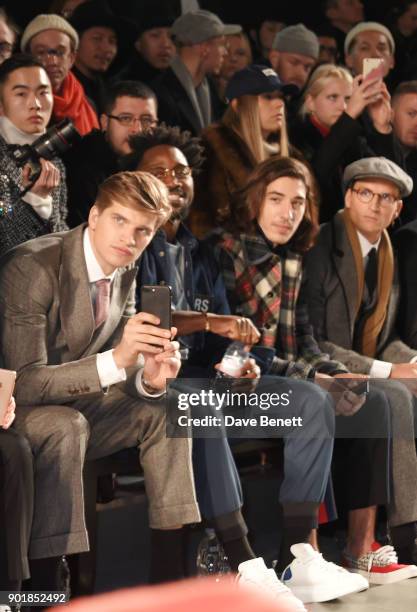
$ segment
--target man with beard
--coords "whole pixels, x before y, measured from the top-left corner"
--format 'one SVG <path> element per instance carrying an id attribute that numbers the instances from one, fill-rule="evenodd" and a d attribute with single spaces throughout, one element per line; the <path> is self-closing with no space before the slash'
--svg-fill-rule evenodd
<path id="1" fill-rule="evenodd" d="M 68 222 L 71 228 L 87 220 L 90 208 L 94 202 L 98 192 L 99 186 L 105 179 L 119 171 L 119 158 L 131 152 L 129 144 L 129 138 L 134 135 L 153 128 L 157 123 L 157 106 L 156 97 L 152 90 L 143 83 L 136 81 L 120 81 L 107 88 L 104 100 L 103 112 L 100 116 L 100 130 L 94 130 L 82 138 L 82 140 L 68 151 L 64 159 L 68 176 L 67 180 L 69 205 Z"/>
<path id="2" fill-rule="evenodd" d="M 204 361 L 207 354 L 211 355 L 214 363 L 221 357 L 230 339 L 239 340 L 250 346 L 258 341 L 259 333 L 248 319 L 231 315 L 222 282 L 215 263 L 206 247 L 195 238 L 183 222 L 187 218 L 194 194 L 194 183 L 192 174 L 198 170 L 202 162 L 202 148 L 197 138 L 192 138 L 190 132 L 181 132 L 179 128 L 162 125 L 150 132 L 132 137 L 129 142 L 132 152 L 126 159 L 125 167 L 146 170 L 163 181 L 168 186 L 173 213 L 169 220 L 157 234 L 140 260 L 138 286 L 145 284 L 166 284 L 172 287 L 172 303 L 175 309 L 174 316 L 175 324 L 179 326 L 179 335 L 188 336 L 182 339 L 184 348 L 193 353 L 193 363 L 201 363 L 197 356 L 204 347 Z M 204 341 L 205 331 L 212 331 Z"/>

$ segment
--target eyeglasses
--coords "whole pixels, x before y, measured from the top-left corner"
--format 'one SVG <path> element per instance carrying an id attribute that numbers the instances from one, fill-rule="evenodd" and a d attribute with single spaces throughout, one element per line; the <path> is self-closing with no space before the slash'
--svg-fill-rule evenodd
<path id="1" fill-rule="evenodd" d="M 389 193 L 377 193 L 367 188 L 355 189 L 352 188 L 352 190 L 357 196 L 359 200 L 363 203 L 368 204 L 377 196 L 377 201 L 384 207 L 388 208 L 392 206 L 400 199 Z"/>
<path id="2" fill-rule="evenodd" d="M 9 57 L 12 55 L 13 49 L 13 45 L 7 42 L 0 42 L 0 55 L 4 57 Z"/>
<path id="3" fill-rule="evenodd" d="M 143 115 L 139 117 L 132 115 L 128 114 L 124 114 L 116 115 L 107 114 L 107 118 L 108 117 L 117 121 L 124 127 L 129 127 L 133 126 L 137 121 L 140 125 L 143 130 L 147 130 L 154 127 L 158 124 L 157 120 L 150 116 Z"/>
<path id="4" fill-rule="evenodd" d="M 176 165 L 173 169 L 163 168 L 156 168 L 151 170 L 151 173 L 156 177 L 162 181 L 170 177 L 178 179 L 182 179 L 190 176 L 192 171 L 190 167 L 182 165 Z"/>
<path id="5" fill-rule="evenodd" d="M 56 49 L 51 48 L 47 49 L 44 49 L 37 51 L 33 54 L 35 58 L 42 62 L 47 58 L 51 57 L 55 57 L 60 60 L 61 60 L 70 53 L 65 49 Z"/>

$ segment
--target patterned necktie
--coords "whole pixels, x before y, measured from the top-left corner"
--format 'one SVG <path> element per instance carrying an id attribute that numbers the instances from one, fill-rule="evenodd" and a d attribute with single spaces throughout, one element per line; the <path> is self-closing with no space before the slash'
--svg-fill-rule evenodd
<path id="1" fill-rule="evenodd" d="M 95 328 L 97 329 L 107 318 L 109 312 L 110 302 L 110 279 L 102 279 L 95 282 L 96 289 L 95 306 Z"/>

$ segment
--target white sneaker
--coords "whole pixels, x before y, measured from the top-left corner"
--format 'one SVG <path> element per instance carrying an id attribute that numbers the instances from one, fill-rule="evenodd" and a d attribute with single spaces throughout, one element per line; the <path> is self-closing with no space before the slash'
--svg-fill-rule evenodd
<path id="1" fill-rule="evenodd" d="M 0 612 L 11 612 L 11 608 L 7 605 L 0 605 Z"/>
<path id="2" fill-rule="evenodd" d="M 355 593 L 369 588 L 369 582 L 362 576 L 356 575 L 356 579 L 352 581 L 352 574 L 336 564 L 326 561 L 321 554 L 314 550 L 310 544 L 301 543 L 293 545 L 290 549 L 295 558 L 282 574 L 281 579 L 303 603 L 323 602 L 342 597 L 348 594 Z M 358 582 L 357 577 L 363 578 Z"/>
<path id="3" fill-rule="evenodd" d="M 306 609 L 301 601 L 295 597 L 291 591 L 278 579 L 274 570 L 267 568 L 262 558 L 256 558 L 244 562 L 239 565 L 238 582 L 239 586 L 243 586 L 256 589 L 272 599 L 278 604 L 280 610 L 282 604 L 288 604 L 293 612 L 306 612 Z"/>

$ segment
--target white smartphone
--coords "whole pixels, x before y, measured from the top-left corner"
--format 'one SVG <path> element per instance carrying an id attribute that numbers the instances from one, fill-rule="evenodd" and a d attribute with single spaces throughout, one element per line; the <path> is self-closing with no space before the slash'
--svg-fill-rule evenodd
<path id="1" fill-rule="evenodd" d="M 10 370 L 0 369 L 0 427 L 3 422 L 14 388 L 16 379 L 16 372 Z"/>
<path id="2" fill-rule="evenodd" d="M 364 79 L 383 78 L 383 66 L 384 60 L 381 58 L 364 58 L 363 63 L 363 69 L 362 73 Z"/>

